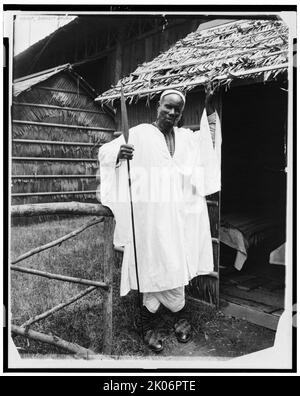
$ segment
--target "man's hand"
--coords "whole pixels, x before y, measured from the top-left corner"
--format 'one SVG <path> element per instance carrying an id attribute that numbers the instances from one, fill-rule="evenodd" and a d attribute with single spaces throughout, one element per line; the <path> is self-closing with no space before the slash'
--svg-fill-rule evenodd
<path id="1" fill-rule="evenodd" d="M 120 160 L 129 159 L 130 161 L 133 157 L 134 146 L 129 144 L 124 144 L 120 146 L 120 148 L 117 159 L 117 163 Z"/>

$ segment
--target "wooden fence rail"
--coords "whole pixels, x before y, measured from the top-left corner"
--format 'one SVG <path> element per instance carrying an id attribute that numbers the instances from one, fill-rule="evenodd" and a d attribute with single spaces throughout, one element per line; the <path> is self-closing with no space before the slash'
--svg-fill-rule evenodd
<path id="1" fill-rule="evenodd" d="M 19 335 L 38 341 L 50 344 L 55 346 L 60 347 L 74 354 L 88 359 L 89 355 L 95 355 L 95 352 L 73 343 L 64 340 L 56 336 L 44 334 L 27 328 L 23 328 L 15 325 L 11 325 L 11 330 L 13 334 Z"/>
<path id="2" fill-rule="evenodd" d="M 99 287 L 105 290 L 109 290 L 109 286 L 106 283 L 102 282 L 98 282 L 91 280 L 73 277 L 62 275 L 50 273 L 45 271 L 41 271 L 30 268 L 26 268 L 17 266 L 14 266 L 10 269 L 17 272 L 32 274 L 30 275 L 35 275 L 48 278 L 49 279 L 58 280 L 66 282 L 81 284 L 86 285 Z"/>
<path id="3" fill-rule="evenodd" d="M 41 320 L 46 318 L 56 312 L 78 300 L 88 294 L 97 289 L 97 287 L 95 286 L 91 286 L 73 297 L 66 302 L 59 304 L 58 305 L 39 315 L 37 315 L 31 318 L 22 324 L 21 327 L 27 327 Z"/>
<path id="4" fill-rule="evenodd" d="M 86 215 L 95 215 L 109 217 L 113 217 L 113 215 L 109 208 L 106 207 L 99 204 L 86 203 L 76 202 L 58 202 L 54 203 L 44 203 L 34 204 L 16 205 L 11 207 L 11 217 L 34 216 L 38 216 L 56 214 L 63 214 Z"/>
<path id="5" fill-rule="evenodd" d="M 57 203 L 35 204 L 12 206 L 11 211 L 13 217 L 56 214 L 95 215 L 102 216 L 100 219 L 93 219 L 89 222 L 78 229 L 56 240 L 44 245 L 38 247 L 20 256 L 12 262 L 11 270 L 63 281 L 88 285 L 91 286 L 68 300 L 26 321 L 21 327 L 13 325 L 11 325 L 11 333 L 60 347 L 78 356 L 87 358 L 91 355 L 95 355 L 95 352 L 64 340 L 55 336 L 43 334 L 29 329 L 29 326 L 49 316 L 80 299 L 89 293 L 99 288 L 103 289 L 105 292 L 103 296 L 103 353 L 108 355 L 112 354 L 112 297 L 114 256 L 113 237 L 114 221 L 112 213 L 109 209 L 98 204 L 89 204 L 77 202 L 61 202 Z M 33 255 L 60 244 L 65 241 L 77 235 L 89 227 L 104 221 L 104 256 L 103 265 L 104 281 L 102 282 L 71 277 L 17 266 L 15 264 Z"/>

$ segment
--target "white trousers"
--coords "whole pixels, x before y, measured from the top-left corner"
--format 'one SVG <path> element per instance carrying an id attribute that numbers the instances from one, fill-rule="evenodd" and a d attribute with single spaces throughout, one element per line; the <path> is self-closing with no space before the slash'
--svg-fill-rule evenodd
<path id="1" fill-rule="evenodd" d="M 158 309 L 161 303 L 167 308 L 173 312 L 178 312 L 184 307 L 185 303 L 185 298 L 184 287 L 179 287 L 177 288 L 160 292 L 153 292 L 143 293 L 143 304 L 150 312 L 155 313 Z"/>

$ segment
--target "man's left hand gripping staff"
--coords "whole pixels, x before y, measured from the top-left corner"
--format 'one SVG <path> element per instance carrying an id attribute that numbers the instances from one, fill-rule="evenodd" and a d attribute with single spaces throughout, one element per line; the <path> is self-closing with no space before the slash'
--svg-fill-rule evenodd
<path id="1" fill-rule="evenodd" d="M 117 163 L 121 160 L 130 160 L 133 158 L 134 146 L 129 144 L 123 144 L 122 146 L 121 144 L 118 154 L 117 159 Z"/>

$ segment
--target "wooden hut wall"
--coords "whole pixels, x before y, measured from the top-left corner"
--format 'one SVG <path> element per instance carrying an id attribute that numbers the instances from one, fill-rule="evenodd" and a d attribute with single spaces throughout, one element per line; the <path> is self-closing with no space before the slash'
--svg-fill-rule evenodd
<path id="1" fill-rule="evenodd" d="M 14 99 L 12 110 L 13 125 L 12 132 L 12 204 L 18 204 L 76 200 L 81 201 L 91 201 L 95 200 L 97 161 L 98 148 L 104 143 L 112 140 L 115 129 L 114 118 L 95 103 L 92 96 L 79 84 L 73 78 L 68 72 L 63 72 L 35 86 L 29 91 L 23 93 Z"/>
<path id="2" fill-rule="evenodd" d="M 151 34 L 146 34 L 141 37 L 137 36 L 135 40 L 131 40 L 124 43 L 122 50 L 122 68 L 121 77 L 130 74 L 138 65 L 151 60 L 161 53 L 167 50 L 172 45 L 181 38 L 185 37 L 189 33 L 197 29 L 201 21 L 200 19 L 196 20 L 190 20 L 183 23 L 171 26 L 163 31 L 160 30 Z"/>
<path id="3" fill-rule="evenodd" d="M 113 51 L 104 56 L 92 62 L 86 62 L 82 64 L 73 66 L 75 70 L 93 87 L 99 92 L 102 92 L 110 88 L 113 81 L 115 81 L 115 75 L 114 64 L 115 60 Z"/>
<path id="4" fill-rule="evenodd" d="M 102 57 L 91 62 L 89 61 L 74 66 L 77 72 L 85 78 L 97 91 L 102 92 L 110 88 L 112 84 L 117 83 L 119 79 L 131 73 L 137 66 L 154 58 L 161 52 L 166 50 L 179 39 L 197 28 L 200 22 L 192 21 L 189 23 L 185 23 L 181 25 L 176 25 L 165 30 L 163 34 L 159 31 L 150 35 L 146 34 L 142 37 L 138 37 L 135 39 L 124 42 L 120 41 L 116 47 L 110 51 L 106 51 Z"/>

